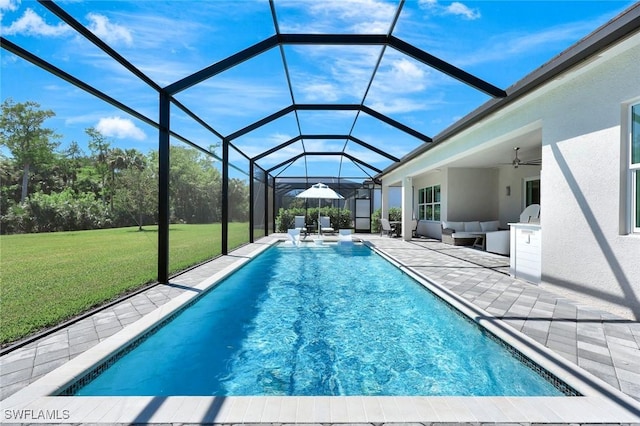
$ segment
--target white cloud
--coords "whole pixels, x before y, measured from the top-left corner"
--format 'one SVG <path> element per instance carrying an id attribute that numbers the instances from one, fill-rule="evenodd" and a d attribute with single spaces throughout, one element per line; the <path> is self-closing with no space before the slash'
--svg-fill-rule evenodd
<path id="1" fill-rule="evenodd" d="M 379 99 L 367 105 L 378 112 L 389 115 L 392 114 L 401 114 L 419 111 L 423 111 L 427 108 L 425 102 L 419 101 L 404 97 L 398 97 L 390 99 Z"/>
<path id="2" fill-rule="evenodd" d="M 268 146 L 275 146 L 292 139 L 295 136 L 287 133 L 283 133 L 277 132 L 271 134 L 267 136 L 266 141 Z"/>
<path id="3" fill-rule="evenodd" d="M 20 1 L 18 0 L 0 0 L 0 11 L 6 10 L 13 11 L 17 10 L 20 3 Z"/>
<path id="4" fill-rule="evenodd" d="M 459 2 L 454 2 L 445 9 L 448 14 L 451 14 L 461 16 L 466 19 L 471 20 L 479 19 L 481 16 L 480 12 L 476 9 L 472 9 L 465 5 Z"/>
<path id="5" fill-rule="evenodd" d="M 290 1 L 281 0 L 276 4 L 281 8 L 298 8 L 300 13 L 308 14 L 308 19 L 301 19 L 298 14 L 295 21 L 280 23 L 281 29 L 286 32 L 319 33 L 342 33 L 346 31 L 350 33 L 373 34 L 386 33 L 389 29 L 397 7 L 393 3 L 376 0 L 327 0 L 310 2 Z"/>
<path id="6" fill-rule="evenodd" d="M 507 44 L 502 46 L 510 55 L 517 54 L 524 54 L 534 49 L 539 49 L 561 41 L 572 41 L 577 39 L 588 31 L 583 23 L 565 24 L 550 28 L 536 33 L 520 34 L 512 34 Z"/>
<path id="7" fill-rule="evenodd" d="M 348 146 L 345 152 L 364 162 L 374 166 L 378 165 L 382 162 L 387 162 L 388 160 L 379 154 L 366 148 L 360 146 L 355 143 L 350 141 Z M 390 147 L 386 148 L 385 141 L 377 141 L 379 142 L 373 146 L 381 147 L 385 147 L 385 152 L 395 155 L 395 153 L 389 152 L 394 149 Z M 367 139 L 367 142 L 371 142 L 371 139 Z M 395 140 L 394 143 L 395 146 Z"/>
<path id="8" fill-rule="evenodd" d="M 265 80 L 256 81 L 255 79 L 233 78 L 222 76 L 216 76 L 200 83 L 180 93 L 179 100 L 192 109 L 192 111 L 210 124 L 218 131 L 224 134 L 232 133 L 255 121 L 291 104 L 291 98 L 287 89 L 285 81 L 279 85 Z M 287 116 L 280 119 L 286 122 Z M 204 98 L 207 102 L 201 102 Z"/>
<path id="9" fill-rule="evenodd" d="M 293 138 L 295 136 L 289 134 L 276 132 L 262 138 L 256 137 L 248 137 L 244 142 L 246 143 L 241 147 L 244 153 L 251 157 L 258 155 L 273 147 L 277 146 Z M 269 155 L 259 162 L 262 165 L 273 165 L 290 158 L 302 152 L 302 144 L 298 141 L 283 148 Z"/>
<path id="10" fill-rule="evenodd" d="M 419 111 L 432 110 L 442 103 L 441 74 L 414 60 L 401 56 L 396 53 L 386 55 L 376 76 L 371 90 L 368 95 L 365 104 L 377 111 L 388 115 L 409 113 Z"/>
<path id="11" fill-rule="evenodd" d="M 20 2 L 20 0 L 0 0 L 0 21 L 2 20 L 4 15 L 3 11 L 14 11 L 18 9 Z"/>
<path id="12" fill-rule="evenodd" d="M 292 82 L 297 101 L 301 94 L 306 101 L 312 102 L 319 100 L 331 102 L 360 102 L 363 96 L 381 50 L 381 46 L 300 46 L 295 49 L 294 61 L 298 56 L 304 59 L 306 67 L 316 67 L 313 74 L 309 72 L 309 68 L 295 67 L 290 68 Z"/>
<path id="13" fill-rule="evenodd" d="M 103 135 L 109 137 L 114 137 L 120 139 L 125 139 L 129 138 L 137 140 L 142 140 L 146 139 L 145 133 L 140 129 L 130 120 L 115 116 L 111 117 L 101 118 L 95 128 Z"/>
<path id="14" fill-rule="evenodd" d="M 133 45 L 133 38 L 129 30 L 123 26 L 110 22 L 106 16 L 94 13 L 89 13 L 86 18 L 91 22 L 87 26 L 87 28 L 104 41 L 110 44 L 118 44 L 121 42 L 128 46 Z"/>
<path id="15" fill-rule="evenodd" d="M 198 17 L 205 22 L 199 22 L 192 15 L 190 19 L 185 19 L 168 12 L 165 16 L 158 8 L 154 7 L 146 13 L 136 13 L 128 11 L 113 12 L 112 18 L 122 22 L 126 22 L 129 29 L 135 36 L 135 44 L 136 50 L 156 49 L 158 48 L 166 50 L 168 45 L 172 52 L 176 50 L 180 52 L 197 50 L 198 43 L 210 33 L 217 31 L 209 26 L 212 22 L 206 19 L 206 15 Z M 142 5 L 147 6 L 155 3 L 150 2 L 138 2 L 136 6 Z M 210 2 L 206 2 L 208 7 Z"/>
<path id="16" fill-rule="evenodd" d="M 436 0 L 419 0 L 419 2 L 418 2 L 420 7 L 425 8 L 436 7 L 438 3 L 438 1 Z"/>
<path id="17" fill-rule="evenodd" d="M 456 63 L 461 66 L 467 66 L 504 60 L 514 60 L 519 57 L 541 52 L 553 46 L 561 46 L 572 43 L 593 29 L 595 22 L 587 21 L 580 21 L 572 23 L 562 24 L 536 32 L 515 32 L 500 34 L 500 36 L 488 39 L 484 49 L 479 49 L 475 52 L 459 57 Z"/>
<path id="18" fill-rule="evenodd" d="M 393 54 L 388 61 L 384 61 L 377 74 L 373 85 L 373 89 L 370 93 L 369 100 L 370 101 L 388 104 L 387 100 L 391 98 L 400 98 L 404 95 L 419 93 L 424 91 L 430 84 L 429 79 L 433 73 L 416 62 Z"/>
<path id="19" fill-rule="evenodd" d="M 315 152 L 338 152 L 342 151 L 345 141 L 335 140 L 327 140 L 307 139 L 304 143 L 306 151 Z"/>
<path id="20" fill-rule="evenodd" d="M 404 58 L 402 58 L 393 62 L 391 71 L 389 73 L 389 79 L 398 83 L 405 83 L 401 85 L 407 90 L 418 91 L 423 89 L 425 85 L 424 81 L 426 74 L 416 63 Z M 394 87 L 394 92 L 395 90 L 397 87 Z"/>
<path id="21" fill-rule="evenodd" d="M 300 89 L 304 95 L 305 100 L 310 102 L 317 101 L 323 101 L 323 103 L 330 102 L 334 102 L 338 100 L 339 96 L 338 91 L 336 86 L 330 83 L 318 81 L 317 82 L 313 82 L 300 86 Z"/>
<path id="22" fill-rule="evenodd" d="M 442 5 L 436 0 L 420 0 L 419 5 L 424 9 L 428 9 L 437 14 L 442 15 L 452 15 L 459 16 L 465 19 L 470 20 L 480 19 L 481 15 L 479 9 L 473 9 L 460 2 L 454 2 L 447 6 Z"/>
<path id="23" fill-rule="evenodd" d="M 72 29 L 63 23 L 53 26 L 48 24 L 38 15 L 32 9 L 28 8 L 20 18 L 7 27 L 3 27 L 2 34 L 9 35 L 21 34 L 39 36 L 50 36 L 55 37 L 64 35 L 72 32 Z"/>

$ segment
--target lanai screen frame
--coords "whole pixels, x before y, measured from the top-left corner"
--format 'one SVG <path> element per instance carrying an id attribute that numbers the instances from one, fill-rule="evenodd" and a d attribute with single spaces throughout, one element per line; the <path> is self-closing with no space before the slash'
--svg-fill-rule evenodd
<path id="1" fill-rule="evenodd" d="M 229 148 L 232 147 L 249 161 L 249 243 L 254 242 L 255 222 L 254 200 L 255 196 L 264 196 L 264 236 L 268 235 L 275 222 L 274 201 L 278 175 L 277 170 L 294 162 L 298 159 L 313 156 L 336 155 L 353 162 L 372 180 L 381 170 L 345 152 L 346 142 L 342 151 L 330 152 L 311 152 L 303 148 L 303 152 L 269 169 L 262 168 L 257 162 L 266 156 L 284 148 L 297 140 L 312 139 L 339 139 L 353 142 L 362 147 L 385 157 L 395 165 L 403 161 L 349 134 L 310 135 L 301 133 L 297 137 L 252 157 L 247 156 L 242 150 L 233 145 L 233 140 L 289 113 L 294 113 L 300 130 L 298 110 L 325 110 L 329 111 L 352 110 L 357 112 L 353 128 L 361 113 L 368 115 L 416 138 L 426 144 L 433 143 L 431 138 L 364 105 L 367 93 L 372 84 L 386 47 L 390 47 L 495 98 L 506 98 L 505 91 L 462 70 L 392 35 L 395 26 L 405 1 L 400 0 L 391 26 L 387 34 L 284 34 L 280 32 L 276 14 L 274 0 L 268 0 L 276 34 L 166 87 L 159 85 L 51 0 L 37 0 L 47 9 L 135 76 L 157 92 L 159 117 L 157 122 L 21 47 L 2 36 L 0 38 L 2 48 L 56 76 L 158 130 L 159 177 L 158 198 L 158 261 L 157 280 L 161 283 L 169 282 L 169 238 L 170 210 L 169 189 L 170 141 L 172 137 L 208 155 L 219 159 L 222 165 L 221 220 L 222 255 L 228 254 L 229 189 Z M 273 48 L 279 48 L 292 101 L 291 105 L 226 136 L 220 133 L 176 99 L 174 95 Z M 324 45 L 383 45 L 362 100 L 359 104 L 300 104 L 295 101 L 283 46 L 291 44 Z M 170 129 L 172 104 L 221 141 L 222 158 Z M 264 194 L 257 194 L 254 181 L 260 174 L 264 183 Z M 312 183 L 314 179 L 305 167 L 307 180 Z"/>

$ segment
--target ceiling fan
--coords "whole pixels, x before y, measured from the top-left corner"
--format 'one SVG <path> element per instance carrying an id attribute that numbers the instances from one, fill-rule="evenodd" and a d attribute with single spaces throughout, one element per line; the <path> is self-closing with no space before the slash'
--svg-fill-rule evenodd
<path id="1" fill-rule="evenodd" d="M 540 166 L 541 164 L 541 159 L 535 160 L 524 161 L 519 158 L 518 154 L 520 147 L 514 147 L 514 158 L 511 163 L 515 169 L 522 165 L 529 165 Z"/>

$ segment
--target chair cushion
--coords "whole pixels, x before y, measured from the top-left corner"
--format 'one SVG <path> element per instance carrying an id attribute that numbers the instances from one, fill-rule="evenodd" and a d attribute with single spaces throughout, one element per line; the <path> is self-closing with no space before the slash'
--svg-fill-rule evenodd
<path id="1" fill-rule="evenodd" d="M 419 235 L 426 236 L 428 231 L 428 226 L 427 221 L 423 220 L 419 220 L 418 223 L 416 230 L 416 234 Z"/>
<path id="2" fill-rule="evenodd" d="M 482 229 L 479 221 L 470 221 L 468 222 L 464 222 L 464 231 L 467 232 L 482 232 Z"/>
<path id="3" fill-rule="evenodd" d="M 457 232 L 461 232 L 464 231 L 464 222 L 460 222 L 446 221 L 447 222 L 442 222 L 443 229 L 452 229 Z"/>
<path id="4" fill-rule="evenodd" d="M 455 239 L 473 239 L 477 237 L 477 234 L 476 234 L 472 232 L 456 232 L 452 234 L 451 237 Z"/>
<path id="5" fill-rule="evenodd" d="M 500 221 L 495 220 L 497 221 L 490 221 L 480 222 L 480 227 L 481 225 L 482 232 L 488 232 L 497 231 L 499 230 L 500 222 Z"/>

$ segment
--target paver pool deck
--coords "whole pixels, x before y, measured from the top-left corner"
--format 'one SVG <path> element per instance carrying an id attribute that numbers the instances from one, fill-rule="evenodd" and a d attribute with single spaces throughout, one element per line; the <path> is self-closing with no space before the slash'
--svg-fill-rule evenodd
<path id="1" fill-rule="evenodd" d="M 455 398 L 349 397 L 300 398 L 296 397 L 254 397 L 218 398 L 209 397 L 131 398 L 92 398 L 100 407 L 81 416 L 76 401 L 81 397 L 45 397 L 32 413 L 13 411 L 23 403 L 14 401 L 31 383 L 47 381 L 43 377 L 77 357 L 89 352 L 102 342 L 116 339 L 119 332 L 180 297 L 201 291 L 200 284 L 250 258 L 284 235 L 273 234 L 175 277 L 166 285 L 159 284 L 59 329 L 0 357 L 0 422 L 21 423 L 17 415 L 26 415 L 24 422 L 74 423 L 95 422 L 122 423 L 266 423 L 275 424 L 299 422 L 310 423 L 372 424 L 406 422 L 427 424 L 440 423 L 513 423 L 524 424 L 547 423 L 640 423 L 640 324 L 554 294 L 537 286 L 509 276 L 509 258 L 464 247 L 446 245 L 437 240 L 415 239 L 409 242 L 399 239 L 366 234 L 356 235 L 393 260 L 407 272 L 424 278 L 469 304 L 477 321 L 501 327 L 515 339 L 536 342 L 587 376 L 594 376 L 606 383 L 603 393 L 608 395 L 609 386 L 622 394 L 613 393 L 603 402 L 581 397 L 549 398 L 459 397 Z M 56 419 L 37 419 L 37 410 L 45 410 Z"/>

